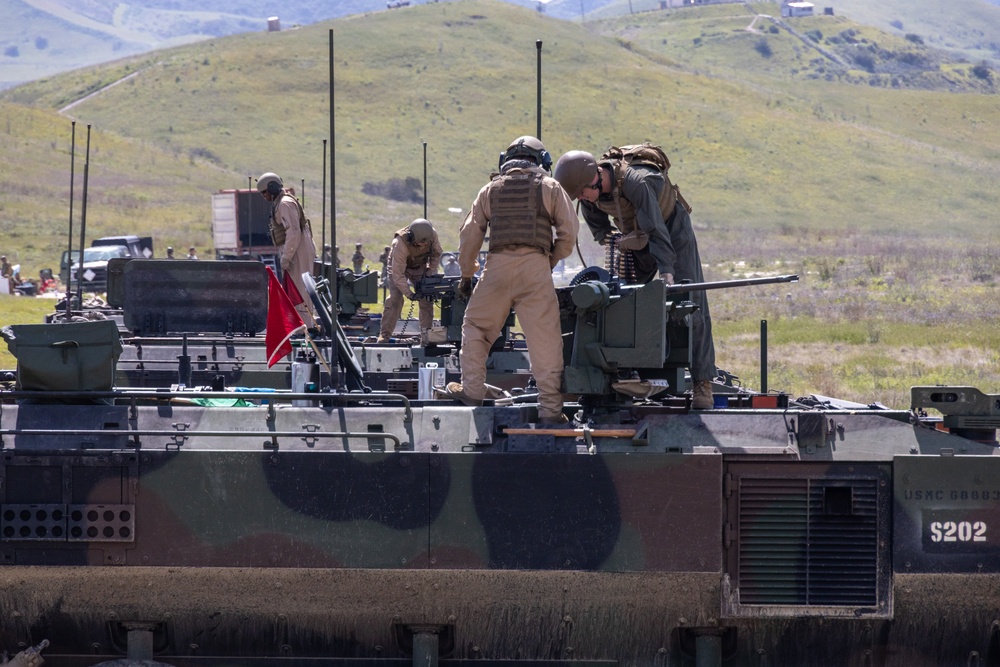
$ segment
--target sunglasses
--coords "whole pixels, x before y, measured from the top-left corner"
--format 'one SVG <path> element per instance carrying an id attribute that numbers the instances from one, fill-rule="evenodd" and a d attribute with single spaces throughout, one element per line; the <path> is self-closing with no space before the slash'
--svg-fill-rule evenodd
<path id="1" fill-rule="evenodd" d="M 601 174 L 599 170 L 596 177 L 594 182 L 584 187 L 584 189 L 591 189 L 595 190 L 599 192 L 601 191 Z"/>

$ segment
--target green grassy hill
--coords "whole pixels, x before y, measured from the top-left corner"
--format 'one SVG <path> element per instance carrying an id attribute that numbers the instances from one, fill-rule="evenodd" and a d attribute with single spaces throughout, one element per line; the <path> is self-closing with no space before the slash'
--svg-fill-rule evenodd
<path id="1" fill-rule="evenodd" d="M 0 88 L 33 80 L 72 68 L 111 60 L 143 52 L 154 46 L 151 40 L 141 42 L 78 26 L 36 8 L 19 0 L 4 3 L 5 20 L 0 23 Z"/>
<path id="2" fill-rule="evenodd" d="M 338 237 L 380 247 L 391 231 L 423 213 L 423 205 L 362 194 L 367 185 L 423 177 L 423 142 L 427 142 L 428 216 L 442 224 L 446 243 L 455 244 L 461 216 L 448 209 L 467 209 L 508 140 L 536 129 L 536 39 L 543 39 L 543 139 L 554 156 L 576 147 L 598 151 L 611 144 L 649 139 L 664 145 L 672 157 L 674 177 L 697 208 L 696 222 L 705 228 L 762 229 L 791 228 L 934 234 L 946 219 L 950 231 L 967 236 L 982 234 L 1000 199 L 996 188 L 1000 135 L 989 131 L 1000 119 L 994 95 L 895 89 L 800 78 L 755 50 L 755 35 L 710 38 L 699 53 L 671 51 L 671 39 L 657 41 L 656 32 L 695 34 L 736 32 L 719 28 L 719 11 L 731 12 L 735 5 L 695 8 L 650 23 L 601 26 L 604 35 L 501 2 L 478 0 L 362 15 L 282 33 L 241 35 L 158 52 L 33 83 L 4 93 L 3 153 L 19 157 L 0 166 L 0 176 L 13 186 L 3 205 L 5 245 L 13 245 L 31 270 L 51 261 L 68 218 L 69 120 L 57 120 L 56 110 L 95 128 L 90 169 L 89 229 L 96 233 L 153 233 L 160 245 L 209 244 L 209 194 L 222 187 L 241 187 L 263 171 L 273 170 L 304 189 L 311 218 L 321 224 L 324 141 L 329 135 L 329 30 L 333 28 L 335 60 L 335 170 Z M 800 40 L 783 31 L 767 36 L 777 54 L 796 48 Z M 831 33 L 848 28 L 841 17 L 815 17 L 812 24 Z M 741 63 L 746 74 L 740 81 L 734 64 Z"/>
<path id="3" fill-rule="evenodd" d="M 743 81 L 750 76 L 768 84 L 784 81 L 811 80 L 848 83 L 873 87 L 995 93 L 997 82 L 990 65 L 969 62 L 955 54 L 928 45 L 921 36 L 912 33 L 895 35 L 870 26 L 862 25 L 842 16 L 817 15 L 782 20 L 776 3 L 748 3 L 707 6 L 694 11 L 688 8 L 626 16 L 588 23 L 588 29 L 626 40 L 635 47 L 667 56 L 698 70 Z"/>
<path id="4" fill-rule="evenodd" d="M 838 14 L 844 15 L 855 21 L 888 31 L 898 35 L 908 33 L 921 35 L 927 44 L 959 55 L 971 61 L 988 60 L 1000 66 L 1000 5 L 982 0 L 957 0 L 943 4 L 934 0 L 885 0 L 875 3 L 865 0 L 834 0 L 816 5 L 833 6 Z"/>
<path id="5" fill-rule="evenodd" d="M 285 27 L 308 24 L 327 19 L 386 8 L 385 0 L 304 0 L 276 5 L 256 0 L 144 0 L 140 3 L 121 3 L 116 0 L 5 0 L 4 19 L 0 26 L 0 89 L 62 72 L 167 47 L 240 32 L 264 32 L 267 28 L 267 18 L 276 14 Z"/>
<path id="6" fill-rule="evenodd" d="M 883 0 L 877 3 L 866 0 L 827 0 L 815 3 L 815 14 L 824 14 L 827 9 L 857 25 L 867 26 L 900 38 L 910 35 L 917 36 L 930 46 L 973 63 L 986 60 L 994 69 L 1000 67 L 1000 3 L 983 0 L 953 0 L 945 4 L 935 0 Z M 682 0 L 612 0 L 605 2 L 598 0 L 553 0 L 544 7 L 548 15 L 580 21 L 582 6 L 586 22 L 617 17 L 640 20 L 643 15 L 661 13 L 663 5 L 670 11 L 687 11 Z M 738 15 L 742 3 L 715 5 L 724 14 Z M 756 7 L 771 4 L 773 9 L 767 12 L 776 17 L 781 16 L 778 3 L 748 3 Z"/>
<path id="7" fill-rule="evenodd" d="M 997 263 L 995 236 L 1000 160 L 1000 104 L 974 82 L 896 88 L 807 75 L 806 44 L 786 30 L 765 33 L 773 55 L 761 54 L 758 35 L 744 30 L 752 15 L 741 5 L 737 23 L 723 21 L 720 7 L 695 7 L 642 20 L 618 19 L 583 26 L 495 0 L 469 0 L 354 16 L 282 33 L 242 35 L 166 50 L 33 83 L 0 95 L 0 151 L 0 178 L 8 186 L 0 205 L 0 247 L 34 275 L 65 247 L 69 183 L 69 121 L 56 111 L 77 119 L 78 157 L 86 123 L 94 127 L 89 175 L 88 237 L 116 233 L 152 234 L 158 245 L 209 247 L 210 193 L 220 188 L 246 186 L 248 177 L 273 169 L 293 184 L 305 183 L 306 208 L 318 232 L 329 219 L 322 221 L 323 140 L 329 137 L 329 29 L 335 33 L 335 164 L 337 240 L 343 248 L 357 241 L 381 249 L 394 230 L 423 214 L 423 205 L 364 194 L 395 179 L 423 179 L 423 142 L 427 142 L 428 217 L 438 225 L 446 247 L 456 247 L 459 222 L 511 138 L 536 131 L 536 39 L 543 40 L 542 138 L 553 156 L 578 147 L 597 152 L 612 144 L 651 140 L 664 145 L 673 163 L 671 174 L 690 202 L 710 280 L 748 273 L 802 272 L 804 284 L 790 289 L 718 294 L 713 304 L 722 351 L 752 344 L 752 326 L 763 316 L 794 324 L 801 359 L 782 370 L 788 383 L 800 382 L 810 360 L 831 358 L 810 327 L 864 349 L 838 367 L 859 369 L 844 380 L 859 395 L 891 385 L 901 339 L 919 348 L 1000 349 L 978 323 L 995 316 Z M 867 40 L 891 41 L 838 16 L 816 17 L 808 24 L 826 38 L 854 29 Z M 905 376 L 951 380 L 928 352 Z M 749 371 L 723 352 L 719 363 L 744 375 Z M 822 362 L 806 379 L 828 379 Z M 906 339 L 897 325 L 918 327 Z M 81 183 L 82 157 L 77 158 L 77 184 Z M 1000 378 L 998 368 L 979 378 Z M 584 244 L 592 260 L 599 250 Z"/>
<path id="8" fill-rule="evenodd" d="M 305 0 L 277 5 L 256 0 L 144 0 L 140 3 L 120 3 L 115 0 L 9 0 L 5 5 L 5 22 L 0 25 L 0 88 L 125 56 L 240 32 L 262 32 L 267 18 L 276 14 L 286 28 L 367 12 L 386 11 L 385 0 Z M 829 9 L 855 23 L 870 26 L 900 38 L 915 36 L 937 49 L 975 64 L 983 61 L 995 69 L 1000 67 L 1000 7 L 980 0 L 954 0 L 943 6 L 934 0 L 890 0 L 874 3 L 863 0 L 831 0 L 817 5 L 817 13 Z M 543 11 L 548 17 L 588 22 L 611 17 L 634 16 L 668 11 L 696 9 L 695 16 L 705 7 L 692 8 L 679 0 L 552 0 L 541 4 L 536 0 L 504 0 L 521 7 Z M 412 5 L 463 2 L 467 0 L 412 0 Z M 727 3 L 724 12 L 739 14 L 742 3 Z M 772 14 L 779 15 L 776 3 Z"/>

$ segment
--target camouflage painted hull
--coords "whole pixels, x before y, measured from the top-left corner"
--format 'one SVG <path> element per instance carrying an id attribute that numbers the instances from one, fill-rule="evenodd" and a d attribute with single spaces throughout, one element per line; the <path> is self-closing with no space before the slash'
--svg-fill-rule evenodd
<path id="1" fill-rule="evenodd" d="M 90 665 L 125 654 L 131 629 L 149 631 L 156 660 L 175 665 L 417 663 L 429 635 L 442 665 L 467 661 L 528 664 L 966 665 L 1000 660 L 1000 461 L 995 446 L 909 423 L 907 413 L 876 411 L 725 410 L 696 413 L 633 406 L 607 422 L 556 434 L 527 427 L 535 406 L 466 408 L 435 400 L 411 404 L 388 396 L 326 397 L 330 406 L 291 407 L 289 393 L 253 407 L 190 406 L 199 393 L 117 392 L 113 405 L 4 404 L 0 420 L 3 449 L 0 504 L 0 645 L 12 652 L 47 639 L 49 665 Z"/>

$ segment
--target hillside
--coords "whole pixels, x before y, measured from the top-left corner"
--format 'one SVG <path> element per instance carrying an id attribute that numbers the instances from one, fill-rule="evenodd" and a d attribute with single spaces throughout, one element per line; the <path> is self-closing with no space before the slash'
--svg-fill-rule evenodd
<path id="1" fill-rule="evenodd" d="M 126 4 L 111 0 L 8 0 L 5 4 L 6 21 L 0 24 L 0 89 L 74 69 L 176 45 L 243 32 L 261 32 L 267 29 L 267 17 L 277 16 L 285 28 L 369 12 L 386 11 L 385 0 L 305 0 L 277 5 L 256 0 L 137 0 Z M 856 24 L 871 27 L 901 39 L 911 35 L 950 57 L 1000 70 L 1000 11 L 995 0 L 952 0 L 944 8 L 934 0 L 886 0 L 875 4 L 866 0 L 831 0 L 817 5 L 817 13 L 828 9 Z M 676 0 L 505 0 L 510 3 L 541 12 L 551 17 L 587 23 L 612 17 L 638 17 L 644 14 L 693 9 Z M 727 14 L 739 13 L 742 2 L 723 5 Z M 412 5 L 445 2 L 462 2 L 467 0 L 412 0 Z M 778 16 L 777 4 L 771 14 Z"/>
<path id="2" fill-rule="evenodd" d="M 93 65 L 172 46 L 231 34 L 267 31 L 268 18 L 276 15 L 285 27 L 308 24 L 352 14 L 385 9 L 385 0 L 301 0 L 276 6 L 272 3 L 255 0 L 143 0 L 122 4 L 116 0 L 7 0 L 4 4 L 5 20 L 0 26 L 0 89 L 77 68 Z"/>
<path id="3" fill-rule="evenodd" d="M 837 15 L 820 15 L 782 20 L 777 6 L 769 3 L 715 5 L 690 12 L 688 8 L 616 17 L 587 23 L 589 29 L 627 42 L 629 46 L 672 58 L 697 71 L 744 81 L 750 76 L 767 85 L 806 80 L 846 83 L 868 87 L 995 93 L 999 83 L 992 69 L 982 62 L 972 63 L 947 51 L 929 46 L 919 35 L 909 33 L 897 36 Z"/>
<path id="4" fill-rule="evenodd" d="M 76 102 L 69 114 L 83 122 L 171 153 L 209 162 L 228 176 L 201 190 L 204 197 L 220 181 L 233 188 L 262 171 L 275 170 L 297 183 L 304 179 L 314 204 L 322 184 L 323 140 L 328 134 L 328 29 L 335 29 L 337 224 L 365 243 L 380 243 L 386 230 L 422 212 L 420 205 L 392 202 L 362 194 L 364 184 L 422 176 L 422 142 L 428 142 L 429 216 L 458 225 L 449 208 L 467 208 L 509 139 L 535 130 L 535 38 L 543 39 L 543 138 L 553 155 L 581 146 L 595 151 L 627 138 L 661 141 L 670 153 L 677 179 L 698 208 L 698 222 L 709 227 L 759 228 L 786 225 L 846 231 L 863 219 L 885 231 L 905 229 L 918 234 L 936 230 L 936 221 L 947 217 L 953 230 L 976 235 L 997 204 L 998 193 L 986 184 L 996 181 L 1000 136 L 985 129 L 997 126 L 1000 114 L 993 96 L 905 91 L 822 82 L 725 83 L 700 73 L 698 63 L 683 63 L 611 36 L 601 38 L 578 26 L 496 1 L 430 4 L 400 12 L 379 12 L 281 33 L 240 35 L 160 52 L 23 86 L 2 96 L 9 101 L 55 110 Z M 750 38 L 709 45 L 752 67 L 762 59 Z M 207 242 L 207 209 L 191 202 L 189 216 L 206 226 L 199 243 Z M 772 37 L 775 52 L 799 40 L 783 32 Z M 102 172 L 92 169 L 91 188 L 103 188 Z M 828 17 L 840 30 L 843 19 Z M 128 77 L 120 86 L 101 87 Z M 453 228 L 444 237 L 454 243 Z"/>

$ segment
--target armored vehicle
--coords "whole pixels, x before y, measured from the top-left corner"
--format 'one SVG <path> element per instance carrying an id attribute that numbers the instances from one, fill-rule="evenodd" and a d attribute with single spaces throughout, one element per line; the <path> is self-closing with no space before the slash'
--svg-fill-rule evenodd
<path id="1" fill-rule="evenodd" d="M 565 427 L 540 427 L 531 390 L 468 408 L 438 391 L 423 399 L 372 389 L 333 312 L 323 281 L 310 281 L 311 297 L 331 335 L 319 381 L 292 382 L 296 361 L 282 362 L 289 388 L 172 383 L 168 386 L 120 386 L 121 325 L 113 320 L 8 326 L 3 333 L 19 365 L 0 398 L 0 647 L 19 665 L 267 665 L 988 665 L 1000 662 L 1000 462 L 997 446 L 1000 398 L 969 387 L 913 387 L 910 410 L 731 388 L 713 410 L 692 411 L 684 382 L 688 301 L 660 282 L 630 287 L 586 279 L 560 293 L 567 335 Z M 204 300 L 231 316 L 231 335 L 265 328 L 238 299 L 266 301 L 266 282 L 243 277 L 227 288 L 228 262 L 180 263 L 212 275 L 174 280 L 167 261 L 129 261 L 124 300 L 145 280 L 160 285 L 156 301 L 124 308 L 122 326 L 145 334 L 186 329 L 188 345 L 196 344 Z"/>

